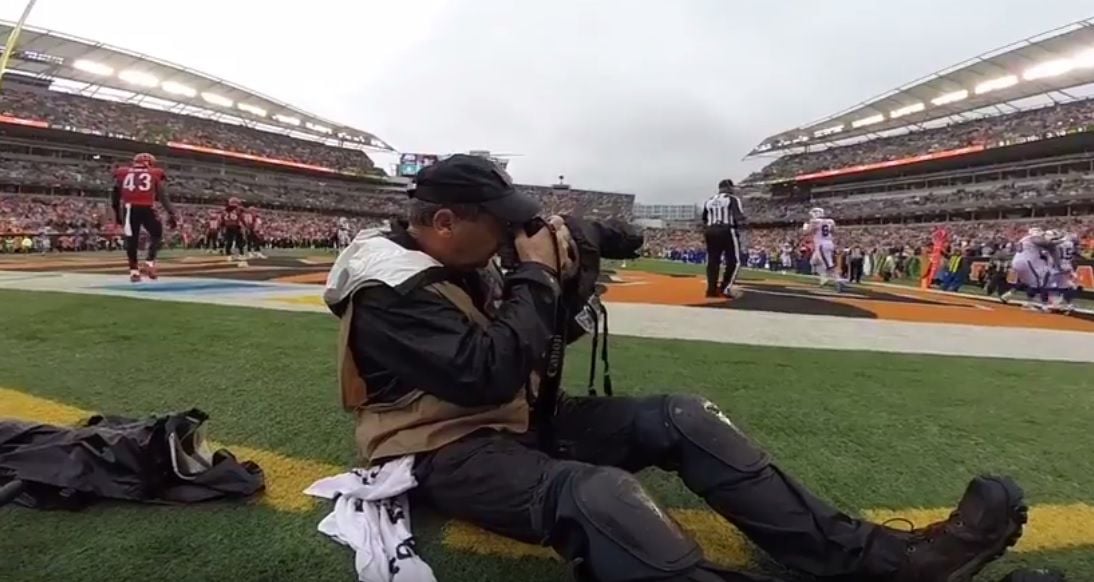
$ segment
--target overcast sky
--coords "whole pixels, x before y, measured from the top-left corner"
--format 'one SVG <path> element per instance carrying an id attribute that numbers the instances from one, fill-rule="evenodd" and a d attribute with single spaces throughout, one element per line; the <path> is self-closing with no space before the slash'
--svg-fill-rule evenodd
<path id="1" fill-rule="evenodd" d="M 28 23 L 142 52 L 233 81 L 331 119 L 371 131 L 403 152 L 444 153 L 481 149 L 516 154 L 509 167 L 519 182 L 550 184 L 562 173 L 573 187 L 635 192 L 641 202 L 694 202 L 708 195 L 720 177 L 743 178 L 757 163 L 740 159 L 765 136 L 821 117 L 982 52 L 1093 15 L 1088 4 L 1077 0 L 922 0 L 912 3 L 871 0 L 768 0 L 762 3 L 727 0 L 313 0 L 278 3 L 246 0 L 40 0 Z M 16 20 L 25 0 L 0 0 L 0 18 Z"/>

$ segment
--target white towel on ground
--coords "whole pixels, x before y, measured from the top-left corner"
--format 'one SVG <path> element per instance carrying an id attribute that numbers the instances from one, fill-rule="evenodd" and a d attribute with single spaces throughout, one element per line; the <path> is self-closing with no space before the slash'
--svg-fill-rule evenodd
<path id="1" fill-rule="evenodd" d="M 349 472 L 319 480 L 305 490 L 304 494 L 335 500 L 335 508 L 318 525 L 319 531 L 356 551 L 355 568 L 360 582 L 436 582 L 432 570 L 418 555 L 415 548 L 415 540 L 411 532 L 409 507 L 406 492 L 417 485 L 412 472 L 414 456 L 408 455 L 369 469 L 354 469 Z"/>

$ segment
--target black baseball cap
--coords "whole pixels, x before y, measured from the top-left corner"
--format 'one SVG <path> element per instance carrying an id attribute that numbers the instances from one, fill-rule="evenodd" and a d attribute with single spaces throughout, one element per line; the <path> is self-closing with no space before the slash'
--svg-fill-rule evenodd
<path id="1" fill-rule="evenodd" d="M 538 216 L 542 209 L 537 199 L 516 189 L 510 177 L 500 168 L 487 158 L 463 154 L 457 154 L 439 161 L 423 169 L 416 175 L 414 187 L 409 191 L 410 197 L 439 204 L 452 203 L 478 204 L 495 217 L 512 224 L 523 224 Z"/>

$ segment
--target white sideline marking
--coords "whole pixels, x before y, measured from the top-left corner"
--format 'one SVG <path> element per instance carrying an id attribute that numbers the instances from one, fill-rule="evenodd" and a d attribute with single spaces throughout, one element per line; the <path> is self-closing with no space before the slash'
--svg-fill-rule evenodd
<path id="1" fill-rule="evenodd" d="M 606 302 L 611 311 L 613 332 L 618 335 L 816 349 L 834 349 L 1057 361 L 1094 362 L 1094 333 L 1010 327 L 987 327 L 963 324 L 922 323 L 812 315 L 696 308 L 692 307 Z M 0 288 L 119 296 L 142 299 L 189 302 L 293 311 L 329 313 L 318 300 L 322 287 L 316 285 L 250 282 L 251 289 L 239 291 L 142 293 L 138 288 L 125 286 L 126 279 L 117 275 L 57 273 L 53 276 L 27 278 L 25 273 L 0 271 Z M 138 285 L 232 283 L 241 281 L 204 278 L 172 277 Z M 99 289 L 104 285 L 112 285 L 113 289 Z"/>

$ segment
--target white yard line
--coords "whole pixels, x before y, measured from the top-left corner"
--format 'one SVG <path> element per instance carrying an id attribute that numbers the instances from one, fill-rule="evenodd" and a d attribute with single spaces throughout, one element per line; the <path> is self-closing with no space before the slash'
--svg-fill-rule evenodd
<path id="1" fill-rule="evenodd" d="M 1094 333 L 1010 327 L 989 327 L 961 324 L 925 323 L 707 308 L 609 302 L 613 333 L 627 336 L 820 349 L 832 349 L 1063 361 L 1094 362 Z M 0 271 L 0 289 L 11 289 L 107 295 L 156 300 L 189 302 L 279 310 L 327 313 L 327 309 L 318 301 L 322 288 L 316 285 L 276 283 L 188 277 L 173 277 L 131 285 L 124 276 L 74 273 L 35 273 Z"/>

